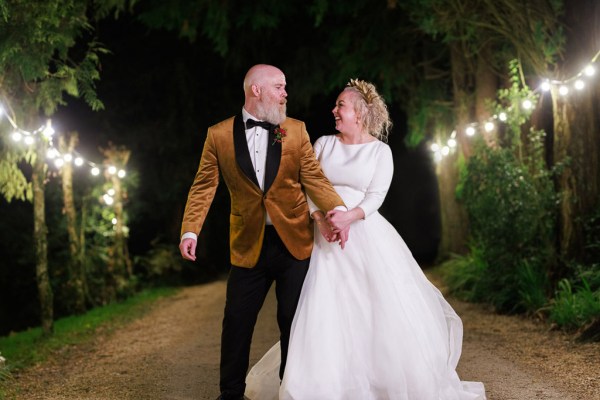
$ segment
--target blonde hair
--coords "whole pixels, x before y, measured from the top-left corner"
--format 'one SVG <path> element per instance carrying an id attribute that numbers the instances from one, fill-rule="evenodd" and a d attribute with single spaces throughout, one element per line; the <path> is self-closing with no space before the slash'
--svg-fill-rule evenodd
<path id="1" fill-rule="evenodd" d="M 351 79 L 344 90 L 355 92 L 359 95 L 354 102 L 354 108 L 360 119 L 366 132 L 380 140 L 386 142 L 392 125 L 387 106 L 382 97 L 378 93 L 374 85 L 366 81 L 355 79 Z"/>

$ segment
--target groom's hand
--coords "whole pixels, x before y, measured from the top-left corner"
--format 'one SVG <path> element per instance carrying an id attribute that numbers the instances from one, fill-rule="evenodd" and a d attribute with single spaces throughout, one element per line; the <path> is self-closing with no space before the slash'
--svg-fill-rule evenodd
<path id="1" fill-rule="evenodd" d="M 195 261 L 196 259 L 196 247 L 197 241 L 191 238 L 184 238 L 180 243 L 179 247 L 181 254 L 183 258 L 191 261 Z"/>

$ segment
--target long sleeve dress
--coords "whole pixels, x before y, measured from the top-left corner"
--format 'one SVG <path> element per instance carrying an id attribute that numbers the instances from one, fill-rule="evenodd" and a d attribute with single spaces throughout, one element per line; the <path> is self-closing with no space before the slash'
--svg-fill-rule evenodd
<path id="1" fill-rule="evenodd" d="M 344 250 L 336 243 L 329 243 L 316 231 L 309 271 L 306 277 L 293 323 L 285 374 L 281 383 L 278 375 L 279 349 L 277 344 L 253 367 L 247 377 L 246 396 L 253 400 L 287 399 L 292 400 L 485 400 L 485 391 L 482 383 L 460 381 L 456 371 L 462 348 L 462 321 L 439 291 L 426 277 L 397 231 L 378 211 L 391 183 L 393 172 L 392 154 L 388 145 L 380 141 L 357 144 L 344 144 L 333 134 L 318 139 L 313 146 L 324 172 L 349 209 L 361 206 L 366 218 L 353 223 Z"/>

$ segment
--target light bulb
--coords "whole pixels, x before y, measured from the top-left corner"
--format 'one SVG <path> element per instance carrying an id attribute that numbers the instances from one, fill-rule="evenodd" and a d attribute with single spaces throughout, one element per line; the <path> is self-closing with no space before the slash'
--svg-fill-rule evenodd
<path id="1" fill-rule="evenodd" d="M 541 85 L 541 89 L 546 92 L 550 90 L 551 86 L 549 82 L 549 81 L 545 80 Z"/>
<path id="2" fill-rule="evenodd" d="M 13 141 L 18 142 L 23 138 L 23 136 L 20 132 L 16 131 L 11 134 L 11 139 L 12 137 Z"/>
<path id="3" fill-rule="evenodd" d="M 559 88 L 559 94 L 565 96 L 569 93 L 569 90 L 567 86 L 564 85 Z"/>

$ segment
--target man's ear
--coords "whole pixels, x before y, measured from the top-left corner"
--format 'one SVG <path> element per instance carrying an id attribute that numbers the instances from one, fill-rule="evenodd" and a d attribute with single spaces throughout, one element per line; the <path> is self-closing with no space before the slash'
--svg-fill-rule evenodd
<path id="1" fill-rule="evenodd" d="M 260 86 L 253 84 L 251 87 L 253 94 L 257 97 L 259 97 L 261 92 Z"/>

